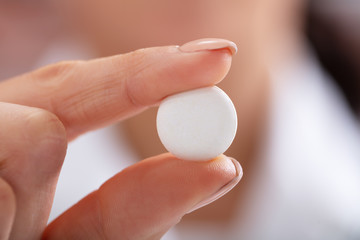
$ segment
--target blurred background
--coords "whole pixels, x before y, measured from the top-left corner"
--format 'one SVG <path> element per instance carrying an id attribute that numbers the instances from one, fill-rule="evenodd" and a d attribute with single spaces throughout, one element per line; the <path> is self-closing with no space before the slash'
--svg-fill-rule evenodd
<path id="1" fill-rule="evenodd" d="M 124 53 L 146 47 L 180 44 L 199 38 L 210 37 L 226 38 L 235 42 L 239 49 L 228 75 L 220 85 L 231 97 L 237 109 L 239 120 L 237 137 L 227 153 L 239 160 L 244 169 L 244 178 L 233 191 L 218 201 L 184 217 L 180 224 L 165 235 L 163 239 L 306 239 L 360 239 L 360 0 L 227 0 L 223 1 L 207 0 L 87 0 L 46 1 L 42 0 L 0 0 L 0 81 L 61 60 L 88 59 Z M 156 134 L 155 123 L 156 107 L 116 125 L 81 136 L 70 144 L 59 182 L 50 221 L 126 166 L 142 159 L 165 151 Z"/>

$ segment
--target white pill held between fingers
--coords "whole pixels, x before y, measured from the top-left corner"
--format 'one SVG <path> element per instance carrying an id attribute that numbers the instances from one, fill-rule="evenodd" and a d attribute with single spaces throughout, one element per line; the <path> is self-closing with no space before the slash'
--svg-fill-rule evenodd
<path id="1" fill-rule="evenodd" d="M 231 144 L 235 136 L 237 128 L 237 117 L 235 108 L 232 102 L 225 92 L 215 86 L 192 90 L 170 96 L 163 100 L 159 107 L 157 115 L 157 130 L 161 141 L 167 150 L 177 157 L 182 159 L 191 160 L 208 160 L 216 157 L 226 151 Z"/>

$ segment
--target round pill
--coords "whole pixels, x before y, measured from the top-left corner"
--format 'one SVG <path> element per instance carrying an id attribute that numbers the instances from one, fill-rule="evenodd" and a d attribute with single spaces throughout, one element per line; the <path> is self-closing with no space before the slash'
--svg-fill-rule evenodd
<path id="1" fill-rule="evenodd" d="M 216 157 L 226 151 L 231 144 L 235 136 L 237 127 L 237 117 L 235 108 L 232 102 L 226 93 L 216 86 L 212 86 L 193 90 L 173 95 L 166 98 L 160 104 L 157 115 L 157 130 L 161 141 L 167 150 L 177 157 L 182 159 L 191 160 L 208 160 Z"/>

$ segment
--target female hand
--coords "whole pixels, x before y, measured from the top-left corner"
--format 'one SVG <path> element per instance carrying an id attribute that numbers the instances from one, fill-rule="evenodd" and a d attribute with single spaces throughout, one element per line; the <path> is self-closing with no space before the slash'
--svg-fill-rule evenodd
<path id="1" fill-rule="evenodd" d="M 231 42 L 220 40 L 211 44 L 201 41 L 180 47 L 172 46 L 143 49 L 127 54 L 88 61 L 61 62 L 9 80 L 0 84 L 0 239 L 37 239 L 41 236 L 45 239 L 157 239 L 180 220 L 183 215 L 211 202 L 224 194 L 237 184 L 242 175 L 241 168 L 238 162 L 222 155 L 215 159 L 204 162 L 197 162 L 180 160 L 167 153 L 144 160 L 122 171 L 107 181 L 97 190 L 87 196 L 46 227 L 59 173 L 65 156 L 68 141 L 88 131 L 105 126 L 138 113 L 149 107 L 157 104 L 166 96 L 183 91 L 215 84 L 222 80 L 229 69 L 234 48 Z"/>

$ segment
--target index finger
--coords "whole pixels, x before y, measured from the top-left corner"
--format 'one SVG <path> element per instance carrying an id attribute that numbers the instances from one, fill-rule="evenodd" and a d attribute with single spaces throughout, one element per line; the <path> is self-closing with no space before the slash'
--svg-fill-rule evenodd
<path id="1" fill-rule="evenodd" d="M 63 62 L 45 67 L 31 73 L 16 77 L 7 81 L 0 83 L 0 101 L 42 108 L 52 112 L 62 121 L 67 131 L 68 138 L 72 139 L 82 133 L 107 125 L 143 110 L 148 107 L 156 104 L 166 96 L 179 92 L 215 84 L 221 81 L 228 72 L 231 62 L 231 56 L 236 48 L 235 44 L 229 41 L 220 39 L 212 40 L 205 39 L 186 44 L 181 47 L 171 46 L 142 49 L 131 53 L 87 61 L 77 61 Z"/>

